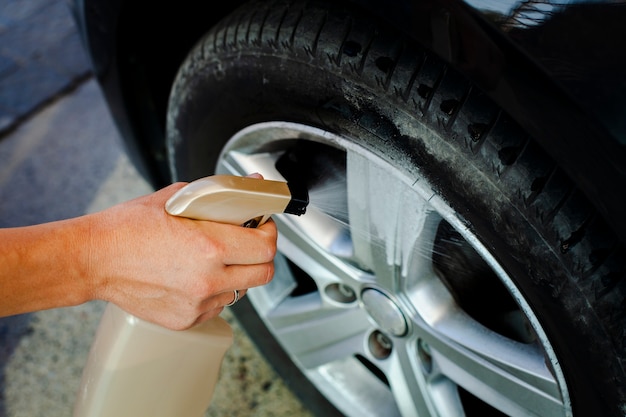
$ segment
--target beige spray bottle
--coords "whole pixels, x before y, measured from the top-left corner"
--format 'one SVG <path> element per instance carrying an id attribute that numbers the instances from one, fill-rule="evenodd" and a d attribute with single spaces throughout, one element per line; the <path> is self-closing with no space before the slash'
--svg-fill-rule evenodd
<path id="1" fill-rule="evenodd" d="M 232 343 L 232 330 L 223 318 L 217 317 L 185 331 L 172 331 L 134 317 L 109 303 L 102 318 L 89 354 L 74 409 L 74 417 L 200 417 L 209 405 L 224 355 Z M 309 199 L 305 189 L 292 190 L 286 182 L 222 175 L 216 175 L 191 182 L 172 196 L 166 204 L 166 210 L 170 215 L 255 227 L 263 223 L 274 213 L 304 214 Z"/>

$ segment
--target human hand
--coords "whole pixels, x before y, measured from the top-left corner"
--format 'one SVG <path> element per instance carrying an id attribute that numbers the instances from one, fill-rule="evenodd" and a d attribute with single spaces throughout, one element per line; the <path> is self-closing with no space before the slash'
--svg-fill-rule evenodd
<path id="1" fill-rule="evenodd" d="M 259 228 L 253 229 L 207 221 L 198 221 L 169 215 L 164 211 L 165 201 L 186 184 L 177 183 L 150 195 L 124 203 L 88 217 L 90 241 L 87 263 L 87 276 L 91 277 L 92 298 L 103 299 L 114 303 L 133 315 L 171 329 L 185 329 L 219 314 L 225 305 L 233 301 L 235 289 L 243 296 L 247 288 L 267 284 L 272 278 L 277 235 L 275 224 L 271 220 Z"/>

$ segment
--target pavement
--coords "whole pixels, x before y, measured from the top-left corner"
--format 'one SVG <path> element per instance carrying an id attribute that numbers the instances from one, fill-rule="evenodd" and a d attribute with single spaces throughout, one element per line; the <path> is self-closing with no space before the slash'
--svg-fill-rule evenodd
<path id="1" fill-rule="evenodd" d="M 89 66 L 66 1 L 52 0 L 25 1 L 21 0 L 0 0 L 0 135 L 13 128 L 38 109 L 74 87 L 89 75 Z"/>
<path id="2" fill-rule="evenodd" d="M 127 158 L 96 82 L 91 77 L 88 61 L 83 50 L 66 2 L 62 0 L 0 0 L 0 227 L 15 227 L 57 220 L 100 210 L 125 200 L 151 192 L 151 188 L 138 174 Z M 71 416 L 82 371 L 104 304 L 97 301 L 74 307 L 0 318 L 0 417 Z M 217 417 L 252 416 L 310 416 L 262 358 L 228 311 L 223 314 L 235 329 L 235 344 L 227 354 L 213 402 L 205 416 Z"/>

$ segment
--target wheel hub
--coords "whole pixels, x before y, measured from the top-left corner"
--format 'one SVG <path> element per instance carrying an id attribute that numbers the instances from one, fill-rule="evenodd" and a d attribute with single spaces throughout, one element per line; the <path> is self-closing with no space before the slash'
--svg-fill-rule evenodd
<path id="1" fill-rule="evenodd" d="M 380 290 L 372 288 L 368 288 L 363 291 L 361 297 L 364 308 L 368 313 L 371 318 L 380 328 L 385 333 L 395 336 L 402 336 L 406 334 L 408 330 L 407 322 L 399 306 L 389 297 Z"/>

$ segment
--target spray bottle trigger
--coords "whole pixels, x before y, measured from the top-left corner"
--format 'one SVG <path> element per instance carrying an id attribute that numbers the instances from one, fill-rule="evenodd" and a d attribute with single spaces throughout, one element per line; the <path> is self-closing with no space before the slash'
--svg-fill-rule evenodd
<path id="1" fill-rule="evenodd" d="M 271 214 L 264 214 L 266 215 L 259 216 L 251 219 L 247 221 L 242 224 L 242 227 L 251 228 L 256 228 L 260 226 L 266 222 L 269 218 Z"/>

